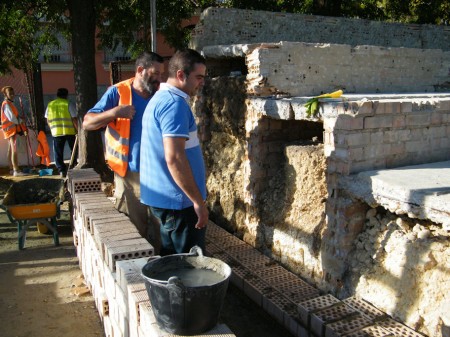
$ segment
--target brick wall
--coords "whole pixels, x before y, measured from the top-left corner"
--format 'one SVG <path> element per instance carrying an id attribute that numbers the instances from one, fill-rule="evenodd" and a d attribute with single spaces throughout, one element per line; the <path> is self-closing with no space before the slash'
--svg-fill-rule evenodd
<path id="1" fill-rule="evenodd" d="M 276 44 L 264 44 L 255 48 L 245 56 L 248 70 L 247 79 L 247 91 L 250 95 L 265 96 L 277 94 L 286 94 L 290 96 L 313 96 L 343 88 L 345 93 L 392 93 L 415 92 L 438 92 L 450 89 L 450 53 L 436 49 L 391 48 L 363 45 L 353 46 L 346 44 L 320 44 L 297 42 L 283 42 Z"/>
<path id="2" fill-rule="evenodd" d="M 300 14 L 218 8 L 208 8 L 201 15 L 200 22 L 194 30 L 191 42 L 191 47 L 198 50 L 202 50 L 204 46 L 250 43 L 287 41 L 297 41 L 317 43 L 327 43 L 357 45 L 374 45 L 390 47 L 400 47 L 450 50 L 450 27 L 446 26 L 408 24 L 390 23 L 358 19 L 316 16 Z"/>
<path id="3" fill-rule="evenodd" d="M 385 98 L 346 103 L 332 103 L 323 106 L 324 120 L 324 134 L 325 154 L 329 159 L 328 172 L 346 175 L 363 171 L 388 168 L 432 162 L 450 160 L 450 98 L 445 96 L 440 99 L 434 98 L 422 98 L 400 99 Z"/>

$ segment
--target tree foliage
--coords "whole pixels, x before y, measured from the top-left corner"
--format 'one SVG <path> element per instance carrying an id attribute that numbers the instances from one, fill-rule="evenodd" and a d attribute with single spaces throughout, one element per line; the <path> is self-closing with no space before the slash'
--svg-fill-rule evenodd
<path id="1" fill-rule="evenodd" d="M 39 56 L 42 52 L 45 46 L 58 44 L 55 33 L 60 27 L 62 21 L 61 17 L 55 20 L 53 25 L 41 24 L 49 18 L 53 18 L 55 14 L 48 11 L 49 7 L 48 1 L 3 0 L 0 6 L 0 74 L 10 73 L 12 67 L 23 70 L 27 70 L 31 68 L 32 64 L 37 62 Z"/>

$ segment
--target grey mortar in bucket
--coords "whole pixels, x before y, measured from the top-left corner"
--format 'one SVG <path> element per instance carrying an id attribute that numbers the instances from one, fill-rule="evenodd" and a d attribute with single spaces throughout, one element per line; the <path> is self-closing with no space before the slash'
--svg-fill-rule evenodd
<path id="1" fill-rule="evenodd" d="M 212 329 L 217 323 L 226 293 L 231 272 L 231 268 L 221 260 L 204 256 L 199 247 L 193 247 L 189 254 L 177 254 L 154 258 L 149 260 L 142 269 L 142 273 L 155 317 L 159 327 L 169 333 L 181 335 L 197 335 Z"/>

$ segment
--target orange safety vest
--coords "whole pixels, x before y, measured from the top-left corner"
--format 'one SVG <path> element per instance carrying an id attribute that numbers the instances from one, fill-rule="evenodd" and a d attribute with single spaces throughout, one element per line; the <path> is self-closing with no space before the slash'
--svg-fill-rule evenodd
<path id="1" fill-rule="evenodd" d="M 106 159 L 108 164 L 111 169 L 122 177 L 124 177 L 127 171 L 128 167 L 129 142 L 130 136 L 130 119 L 126 118 L 118 118 L 107 125 L 105 133 L 106 153 Z M 119 105 L 132 105 L 132 97 L 131 86 L 134 78 L 132 78 L 118 83 L 116 85 L 120 98 L 119 99 Z"/>
<path id="2" fill-rule="evenodd" d="M 38 147 L 36 153 L 37 156 L 41 157 L 41 164 L 46 165 L 47 167 L 49 166 L 51 161 L 50 158 L 50 151 L 46 136 L 44 132 L 40 131 L 37 137 L 38 143 Z"/>
<path id="3" fill-rule="evenodd" d="M 18 132 L 28 131 L 27 130 L 26 126 L 23 124 L 15 124 L 8 119 L 4 111 L 5 110 L 5 106 L 8 105 L 18 120 L 19 113 L 17 109 L 14 104 L 10 101 L 6 99 L 5 99 L 2 104 L 1 111 L 1 116 L 2 130 L 4 133 L 5 140 L 13 136 Z"/>

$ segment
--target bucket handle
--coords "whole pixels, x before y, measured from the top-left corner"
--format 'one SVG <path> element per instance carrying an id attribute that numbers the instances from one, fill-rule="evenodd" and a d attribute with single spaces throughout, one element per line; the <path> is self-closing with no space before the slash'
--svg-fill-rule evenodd
<path id="1" fill-rule="evenodd" d="M 158 259 L 162 257 L 160 255 L 156 255 L 154 256 L 150 256 L 147 260 L 147 262 L 150 262 Z"/>
<path id="2" fill-rule="evenodd" d="M 173 276 L 168 279 L 166 287 L 170 294 L 171 299 L 172 303 L 177 303 L 180 299 L 180 295 L 184 293 L 186 288 L 185 287 L 185 286 L 179 277 L 175 276 Z"/>
<path id="3" fill-rule="evenodd" d="M 203 257 L 203 252 L 201 248 L 198 246 L 196 245 L 194 246 L 190 249 L 189 254 L 190 255 L 196 256 Z"/>

